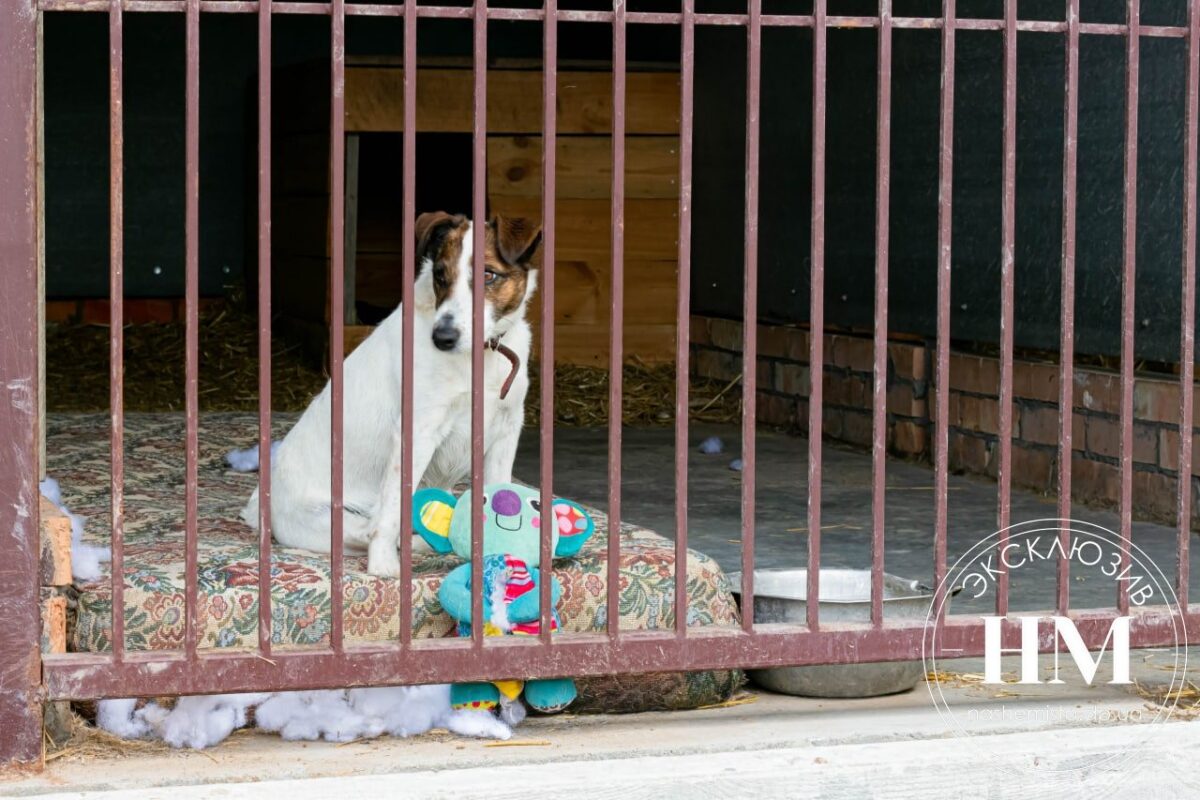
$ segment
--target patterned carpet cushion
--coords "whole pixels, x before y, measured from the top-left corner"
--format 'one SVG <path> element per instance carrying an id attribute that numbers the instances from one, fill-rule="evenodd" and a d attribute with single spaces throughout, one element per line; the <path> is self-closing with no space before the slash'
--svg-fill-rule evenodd
<path id="1" fill-rule="evenodd" d="M 129 414 L 125 421 L 125 644 L 131 651 L 182 648 L 184 633 L 184 422 L 181 414 Z M 237 520 L 237 514 L 257 482 L 257 475 L 229 471 L 222 458 L 230 448 L 250 446 L 257 438 L 257 415 L 240 413 L 214 413 L 201 416 L 199 442 L 199 594 L 202 648 L 255 647 L 257 640 L 258 534 Z M 85 541 L 106 544 L 110 531 L 108 419 L 105 415 L 51 415 L 48 428 L 48 472 L 60 481 L 68 508 L 88 517 Z M 327 554 L 277 546 L 272 548 L 272 642 L 283 645 L 328 645 L 330 624 L 330 580 Z M 620 607 L 622 630 L 670 629 L 674 624 L 673 543 L 648 530 L 624 523 L 621 528 Z M 627 711 L 692 707 L 723 701 L 741 684 L 741 673 L 725 671 L 580 680 L 580 710 Z M 555 573 L 564 587 L 559 611 L 565 632 L 593 632 L 605 629 L 607 519 L 592 509 L 598 531 L 576 558 L 555 562 Z M 347 555 L 342 585 L 345 635 L 352 643 L 397 639 L 401 596 L 398 582 L 367 575 L 365 556 Z M 689 625 L 737 625 L 737 610 L 727 581 L 716 562 L 702 554 L 688 551 Z M 411 592 L 414 638 L 451 635 L 453 622 L 436 598 L 441 579 L 461 561 L 455 556 L 425 555 L 414 562 Z M 111 648 L 111 587 L 106 574 L 98 581 L 81 585 L 69 642 L 75 651 L 102 651 Z M 297 416 L 280 414 L 275 418 L 276 436 L 282 435 Z"/>

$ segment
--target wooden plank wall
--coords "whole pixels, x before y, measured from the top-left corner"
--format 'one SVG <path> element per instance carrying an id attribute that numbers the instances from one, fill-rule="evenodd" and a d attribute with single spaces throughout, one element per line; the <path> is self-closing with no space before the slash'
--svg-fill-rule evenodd
<path id="1" fill-rule="evenodd" d="M 611 75 L 606 71 L 560 71 L 557 146 L 556 361 L 600 365 L 608 363 L 611 290 Z M 676 293 L 679 74 L 671 72 L 630 72 L 627 83 L 625 254 L 626 298 L 625 353 L 650 363 L 673 359 Z M 277 296 L 288 310 L 318 326 L 327 318 L 327 277 L 320 278 L 328 263 L 328 170 L 313 169 L 328 152 L 328 139 L 316 117 L 276 114 L 281 131 L 275 164 L 276 262 L 288 264 L 277 272 Z M 489 72 L 488 190 L 492 213 L 541 217 L 541 71 L 494 69 Z M 347 66 L 346 109 L 347 132 L 400 132 L 403 119 L 403 70 L 376 63 Z M 361 299 L 390 306 L 399 301 L 392 288 L 400 268 L 399 212 L 360 209 L 357 289 Z M 470 133 L 471 127 L 471 72 L 463 69 L 422 68 L 419 75 L 417 119 L 420 132 Z M 539 306 L 536 297 L 529 316 L 537 318 Z M 297 174 L 294 166 L 307 165 L 307 174 Z"/>

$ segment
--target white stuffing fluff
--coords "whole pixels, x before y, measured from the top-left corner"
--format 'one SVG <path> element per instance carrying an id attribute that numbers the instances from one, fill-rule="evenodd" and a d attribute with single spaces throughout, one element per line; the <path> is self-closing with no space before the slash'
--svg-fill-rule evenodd
<path id="1" fill-rule="evenodd" d="M 487 711 L 453 711 L 449 701 L 449 685 L 286 692 L 270 694 L 230 694 L 180 698 L 175 707 L 169 710 L 152 703 L 134 712 L 136 700 L 104 700 L 99 703 L 97 724 L 106 731 L 125 738 L 157 738 L 176 748 L 200 749 L 215 745 L 246 724 L 247 710 L 255 706 L 255 724 L 261 730 L 279 733 L 285 740 L 318 740 L 342 742 L 385 735 L 410 737 L 440 726 L 463 736 L 503 739 L 511 737 L 511 727 Z M 515 723 L 524 717 L 523 706 L 517 714 L 517 702 L 507 716 Z"/>
<path id="2" fill-rule="evenodd" d="M 72 538 L 71 557 L 73 578 L 78 581 L 94 581 L 101 577 L 101 563 L 111 560 L 111 551 L 107 548 L 83 543 L 82 539 L 86 518 L 73 513 L 62 503 L 61 488 L 56 479 L 48 477 L 39 484 L 40 492 L 71 520 Z"/>
<path id="3" fill-rule="evenodd" d="M 96 722 L 101 729 L 125 739 L 135 739 L 144 738 L 149 732 L 149 726 L 135 710 L 137 701 L 134 697 L 127 699 L 118 699 L 102 700 L 98 702 Z"/>
<path id="4" fill-rule="evenodd" d="M 241 450 L 233 450 L 227 453 L 225 457 L 226 462 L 234 471 L 243 472 L 252 472 L 259 470 L 259 448 L 256 444 L 254 447 Z M 274 459 L 281 441 L 277 440 L 271 443 L 271 457 Z"/>

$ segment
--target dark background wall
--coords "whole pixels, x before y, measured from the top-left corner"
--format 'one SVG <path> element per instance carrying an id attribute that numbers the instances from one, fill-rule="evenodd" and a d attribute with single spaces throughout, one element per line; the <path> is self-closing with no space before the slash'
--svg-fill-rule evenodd
<path id="1" fill-rule="evenodd" d="M 46 15 L 47 262 L 50 296 L 106 296 L 108 261 L 107 19 L 103 14 Z M 176 296 L 183 291 L 183 18 L 173 14 L 128 14 L 126 18 L 126 286 L 130 296 Z M 805 322 L 809 308 L 811 137 L 811 33 L 805 30 L 766 29 L 763 34 L 759 313 L 764 321 Z M 240 284 L 253 256 L 255 21 L 243 15 L 205 15 L 202 20 L 201 129 L 201 291 L 213 295 Z M 1002 50 L 997 32 L 959 32 L 955 107 L 953 336 L 988 343 L 998 339 L 1001 176 Z M 826 317 L 830 325 L 869 328 L 873 318 L 876 36 L 873 31 L 832 30 L 828 35 Z M 745 30 L 701 26 L 697 31 L 693 307 L 697 313 L 740 317 L 744 175 Z M 1051 349 L 1057 347 L 1060 269 L 1064 43 L 1061 35 L 1023 34 L 1018 40 L 1017 343 L 1020 347 Z M 937 153 L 940 35 L 935 31 L 897 30 L 894 38 L 890 328 L 931 336 L 936 311 Z M 1118 350 L 1123 178 L 1124 52 L 1121 37 L 1088 37 L 1081 46 L 1077 293 L 1077 346 L 1081 353 L 1114 353 Z M 1185 41 L 1143 38 L 1139 113 L 1138 350 L 1142 358 L 1173 361 L 1178 353 Z M 280 16 L 274 20 L 275 67 L 328 57 L 328 19 Z M 403 27 L 398 20 L 351 18 L 347 20 L 349 54 L 399 54 Z M 539 25 L 492 22 L 488 36 L 491 56 L 537 58 L 541 52 Z M 561 25 L 560 59 L 609 59 L 612 43 L 607 25 Z M 629 60 L 678 62 L 678 29 L 667 26 L 631 26 Z M 422 20 L 421 56 L 470 54 L 470 23 Z M 1184 2 L 1145 3 L 1144 24 L 1182 24 Z M 1120 0 L 1088 0 L 1085 21 L 1121 22 L 1124 14 Z M 1001 0 L 960 0 L 961 16 L 999 17 Z M 1021 3 L 1022 18 L 1061 19 L 1063 2 Z M 928 0 L 898 0 L 895 13 L 935 15 L 939 4 Z M 807 3 L 767 0 L 770 13 L 807 12 Z M 837 13 L 874 13 L 874 2 L 837 3 Z M 700 11 L 744 10 L 720 0 L 699 3 Z M 677 9 L 669 0 L 652 0 L 633 9 Z"/>
<path id="2" fill-rule="evenodd" d="M 812 63 L 811 31 L 768 29 L 763 32 L 761 134 L 759 312 L 763 320 L 804 323 L 809 317 Z M 1002 38 L 998 32 L 959 32 L 957 36 L 952 284 L 952 337 L 994 343 L 999 335 L 1002 157 Z M 877 38 L 874 31 L 834 30 L 828 33 L 825 304 L 827 325 L 869 329 L 873 322 Z M 1061 266 L 1064 40 L 1062 35 L 1022 34 L 1018 41 L 1018 102 L 1015 338 L 1019 347 L 1053 350 L 1058 346 Z M 1124 139 L 1124 43 L 1121 37 L 1086 36 L 1080 54 L 1076 296 L 1076 340 L 1079 353 L 1112 354 L 1119 351 Z M 1185 41 L 1142 38 L 1140 69 L 1136 342 L 1139 358 L 1178 360 L 1179 339 Z M 935 332 L 940 32 L 898 29 L 894 35 L 889 328 L 929 336 Z M 697 38 L 696 156 L 694 310 L 718 316 L 741 317 L 745 116 L 745 33 L 736 29 L 702 28 Z M 1183 24 L 1184 3 L 1144 4 L 1143 24 Z M 1087 22 L 1123 22 L 1123 3 L 1090 0 L 1083 4 Z M 1063 3 L 1020 3 L 1022 18 L 1062 19 Z M 1002 2 L 959 2 L 960 16 L 999 17 Z M 939 3 L 909 2 L 895 13 L 936 14 Z M 873 3 L 858 4 L 844 13 L 872 13 Z"/>

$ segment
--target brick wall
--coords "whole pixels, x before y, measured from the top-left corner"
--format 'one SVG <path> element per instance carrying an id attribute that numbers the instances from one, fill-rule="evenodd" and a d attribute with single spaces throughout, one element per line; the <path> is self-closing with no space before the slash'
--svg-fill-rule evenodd
<path id="1" fill-rule="evenodd" d="M 1072 463 L 1072 495 L 1077 501 L 1115 506 L 1119 498 L 1120 384 L 1117 374 L 1096 370 L 1075 369 Z M 1179 381 L 1138 377 L 1134 388 L 1133 510 L 1140 515 L 1174 521 L 1179 450 Z M 995 477 L 998 463 L 999 360 L 965 353 L 950 353 L 949 462 L 951 470 Z M 1014 392 L 1012 457 L 1014 485 L 1052 493 L 1057 490 L 1059 372 L 1056 364 L 1015 361 L 1013 374 Z M 758 325 L 757 412 L 758 421 L 804 433 L 808 431 L 809 331 L 795 327 Z M 888 343 L 887 448 L 893 455 L 929 460 L 935 409 L 933 389 L 933 350 L 920 343 L 894 342 Z M 859 446 L 869 446 L 872 438 L 872 339 L 835 333 L 824 336 L 824 436 Z M 742 322 L 715 318 L 692 317 L 691 368 L 695 375 L 733 381 L 742 371 Z M 1200 435 L 1192 462 L 1193 526 L 1200 522 Z M 1200 421 L 1199 403 L 1193 423 Z"/>

